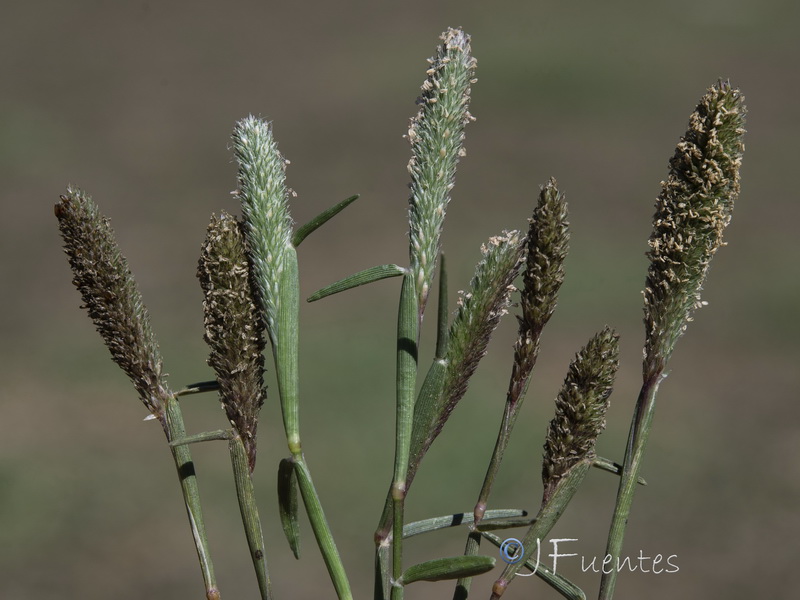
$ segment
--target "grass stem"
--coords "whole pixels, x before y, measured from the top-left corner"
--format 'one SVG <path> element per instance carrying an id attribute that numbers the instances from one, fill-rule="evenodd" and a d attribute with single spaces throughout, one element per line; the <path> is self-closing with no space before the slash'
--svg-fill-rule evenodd
<path id="1" fill-rule="evenodd" d="M 206 600 L 220 600 L 220 593 L 216 583 L 213 566 L 210 555 L 204 521 L 200 503 L 199 490 L 190 450 L 186 444 L 170 447 L 175 462 L 198 556 L 206 591 Z M 165 432 L 169 441 L 185 438 L 185 428 L 181 411 L 178 400 L 174 398 L 166 398 L 165 403 Z"/>
<path id="2" fill-rule="evenodd" d="M 648 378 L 642 386 L 633 417 L 625 454 L 625 458 L 619 484 L 618 493 L 606 548 L 606 556 L 612 556 L 612 566 L 618 561 L 622 548 L 626 527 L 638 481 L 638 477 L 652 424 L 655 408 L 656 394 L 664 375 L 657 373 Z M 610 600 L 613 596 L 617 579 L 618 569 L 614 568 L 608 572 L 604 571 L 601 581 L 599 597 L 602 600 Z"/>

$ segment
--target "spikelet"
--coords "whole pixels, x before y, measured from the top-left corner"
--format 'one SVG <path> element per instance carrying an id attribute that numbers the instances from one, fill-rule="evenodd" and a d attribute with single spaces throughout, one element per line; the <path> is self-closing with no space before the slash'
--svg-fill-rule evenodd
<path id="1" fill-rule="evenodd" d="M 267 330 L 274 344 L 275 340 L 279 305 L 279 289 L 281 276 L 284 270 L 287 251 L 291 246 L 292 232 L 292 222 L 288 208 L 288 191 L 285 181 L 285 169 L 287 162 L 279 152 L 269 123 L 250 115 L 237 123 L 233 135 L 234 152 L 239 165 L 238 178 L 239 186 L 237 198 L 241 201 L 248 242 L 251 253 L 257 286 L 266 317 Z"/>
<path id="2" fill-rule="evenodd" d="M 644 293 L 646 338 L 644 368 L 646 378 L 662 372 L 678 338 L 685 330 L 694 309 L 702 305 L 700 291 L 712 257 L 722 244 L 723 231 L 730 221 L 732 208 L 739 191 L 739 172 L 744 146 L 743 142 L 745 110 L 742 93 L 721 81 L 709 89 L 691 116 L 687 132 L 680 141 L 670 162 L 670 173 L 657 200 L 653 231 L 649 240 L 650 264 Z"/>
<path id="3" fill-rule="evenodd" d="M 255 465 L 258 414 L 266 396 L 263 382 L 265 337 L 248 257 L 244 226 L 224 211 L 219 218 L 212 216 L 207 232 L 198 266 L 198 275 L 204 295 L 204 307 L 205 339 L 211 350 L 208 363 L 215 371 L 220 388 L 220 394 L 227 417 L 243 441 L 251 473 Z"/>
<path id="4" fill-rule="evenodd" d="M 568 251 L 569 235 L 567 216 L 567 206 L 563 195 L 558 191 L 556 179 L 551 178 L 541 190 L 537 206 L 533 213 L 525 242 L 525 267 L 523 273 L 523 288 L 521 292 L 521 314 L 518 318 L 519 324 L 518 338 L 514 347 L 515 359 L 510 383 L 509 398 L 519 398 L 535 363 L 538 353 L 540 334 L 555 310 L 559 290 L 564 280 L 564 262 Z"/>
<path id="5" fill-rule="evenodd" d="M 407 136 L 412 148 L 412 156 L 407 167 L 411 176 L 409 207 L 410 264 L 415 275 L 419 301 L 419 313 L 423 314 L 440 248 L 440 237 L 458 162 L 463 153 L 464 127 L 472 118 L 468 111 L 471 83 L 475 82 L 474 75 L 476 60 L 471 56 L 470 39 L 462 30 L 450 28 L 441 35 L 442 42 L 435 56 L 429 60 L 430 66 L 418 100 L 419 112 L 411 121 Z"/>
<path id="6" fill-rule="evenodd" d="M 518 274 L 522 263 L 523 245 L 519 231 L 510 231 L 490 239 L 488 244 L 482 247 L 483 256 L 471 281 L 469 293 L 462 293 L 458 301 L 458 310 L 449 330 L 449 346 L 447 354 L 447 367 L 444 377 L 443 389 L 433 422 L 429 426 L 427 436 L 415 460 L 417 464 L 440 432 L 453 410 L 466 393 L 469 380 L 486 352 L 491 336 L 503 316 L 507 314 L 514 280 Z"/>
<path id="7" fill-rule="evenodd" d="M 121 254 L 108 219 L 101 215 L 97 206 L 81 189 L 70 187 L 55 208 L 66 252 L 74 275 L 73 282 L 80 292 L 84 305 L 114 360 L 130 379 L 148 410 L 165 425 L 164 402 L 171 394 L 162 371 L 162 357 L 150 324 L 149 316 L 126 259 Z"/>
<path id="8" fill-rule="evenodd" d="M 543 471 L 544 495 L 543 505 L 552 495 L 559 481 L 579 462 L 595 459 L 595 441 L 605 426 L 605 417 L 618 364 L 618 336 L 607 326 L 592 338 L 571 363 L 562 388 L 556 399 L 556 413 L 549 426 L 544 447 Z"/>

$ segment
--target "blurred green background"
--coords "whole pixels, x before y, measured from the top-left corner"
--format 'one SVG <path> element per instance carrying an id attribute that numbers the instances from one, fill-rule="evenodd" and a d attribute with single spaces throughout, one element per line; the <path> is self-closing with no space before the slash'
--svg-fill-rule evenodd
<path id="1" fill-rule="evenodd" d="M 124 375 L 111 363 L 73 288 L 51 208 L 69 182 L 85 187 L 111 219 L 149 307 L 173 387 L 210 377 L 202 337 L 201 294 L 193 273 L 210 212 L 237 209 L 229 193 L 236 186 L 229 139 L 234 122 L 251 112 L 270 119 L 289 166 L 293 216 L 300 223 L 353 192 L 363 198 L 300 247 L 302 294 L 361 268 L 406 259 L 407 144 L 402 138 L 438 34 L 448 26 L 461 26 L 471 35 L 478 68 L 466 148 L 445 227 L 444 246 L 450 260 L 452 293 L 466 286 L 484 240 L 505 228 L 524 228 L 540 184 L 554 175 L 569 198 L 573 242 L 559 309 L 545 332 L 538 372 L 492 499 L 494 507 L 537 507 L 541 446 L 553 400 L 574 351 L 607 322 L 622 334 L 622 364 L 600 453 L 619 460 L 638 386 L 642 342 L 641 297 L 652 208 L 675 144 L 699 98 L 719 76 L 742 88 L 750 111 L 741 197 L 703 295 L 708 302 L 678 346 L 662 391 L 644 474 L 651 485 L 639 490 L 626 541 L 627 555 L 677 554 L 678 574 L 622 574 L 618 599 L 793 597 L 800 521 L 800 409 L 798 402 L 797 154 L 800 41 L 800 7 L 789 0 L 633 2 L 254 2 L 4 2 L 0 24 L 0 175 L 2 267 L 2 400 L 0 424 L 0 596 L 3 600 L 201 598 L 202 587 L 173 466 L 157 424 L 141 422 L 146 413 Z M 302 307 L 303 444 L 358 598 L 371 596 L 372 535 L 391 473 L 393 422 L 393 341 L 398 285 L 394 280 Z M 472 508 L 502 411 L 515 326 L 509 319 L 501 327 L 468 393 L 421 470 L 407 504 L 411 520 Z M 279 529 L 273 489 L 277 462 L 286 453 L 273 384 L 263 413 L 256 481 L 267 523 L 268 553 L 277 598 L 334 596 L 306 523 L 304 558 L 294 562 Z M 194 449 L 222 597 L 255 599 L 257 590 L 244 543 L 224 445 L 205 444 Z M 590 558 L 602 554 L 616 487 L 613 477 L 594 471 L 553 535 L 580 540 L 567 548 Z M 452 531 L 409 542 L 410 562 L 462 552 L 464 533 Z M 224 425 L 219 405 L 211 395 L 185 401 L 188 428 L 195 432 Z M 563 559 L 558 569 L 596 595 L 597 577 L 582 573 L 579 559 Z M 508 598 L 556 597 L 532 577 L 513 584 Z M 416 584 L 409 598 L 450 598 L 450 584 Z M 488 595 L 490 575 L 474 584 L 476 598 Z M 429 330 L 421 362 L 430 358 Z"/>

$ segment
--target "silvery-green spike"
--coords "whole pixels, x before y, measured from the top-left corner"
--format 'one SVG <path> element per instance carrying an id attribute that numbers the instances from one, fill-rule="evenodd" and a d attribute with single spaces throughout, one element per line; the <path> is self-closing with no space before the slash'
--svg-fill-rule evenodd
<path id="1" fill-rule="evenodd" d="M 239 166 L 238 175 L 239 188 L 237 194 L 241 203 L 256 282 L 264 309 L 268 331 L 274 345 L 280 298 L 279 283 L 284 270 L 288 251 L 292 247 L 292 222 L 288 208 L 289 193 L 285 180 L 286 161 L 279 151 L 269 123 L 250 115 L 236 124 L 233 135 L 233 148 Z"/>
<path id="2" fill-rule="evenodd" d="M 433 397 L 431 406 L 415 412 L 414 438 L 420 436 L 422 440 L 418 452 L 415 446 L 409 469 L 409 482 L 412 480 L 420 461 L 443 427 L 455 407 L 466 392 L 468 384 L 487 348 L 491 335 L 508 309 L 513 282 L 517 275 L 521 264 L 523 247 L 519 232 L 513 231 L 492 238 L 482 248 L 483 257 L 477 267 L 468 291 L 460 296 L 456 315 L 449 328 L 449 342 L 446 356 L 441 393 Z"/>
<path id="3" fill-rule="evenodd" d="M 411 178 L 411 192 L 409 201 L 410 243 L 410 261 L 418 295 L 419 315 L 423 314 L 440 249 L 440 239 L 446 210 L 454 180 L 457 163 L 463 154 L 464 127 L 472 118 L 468 111 L 471 84 L 475 82 L 474 75 L 476 60 L 471 56 L 470 37 L 459 29 L 449 29 L 441 35 L 442 43 L 431 60 L 418 102 L 419 112 L 411 121 L 407 137 L 413 151 L 408 167 Z"/>

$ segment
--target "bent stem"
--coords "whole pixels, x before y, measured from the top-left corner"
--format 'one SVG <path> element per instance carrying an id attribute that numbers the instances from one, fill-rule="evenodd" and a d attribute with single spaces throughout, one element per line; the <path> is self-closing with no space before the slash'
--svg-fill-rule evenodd
<path id="1" fill-rule="evenodd" d="M 220 600 L 220 594 L 216 582 L 208 545 L 195 471 L 190 451 L 187 445 L 183 444 L 170 447 L 175 462 L 198 556 L 206 590 L 206 600 Z M 185 437 L 185 428 L 179 402 L 173 397 L 168 397 L 165 401 L 165 432 L 169 441 L 179 440 Z"/>
<path id="2" fill-rule="evenodd" d="M 611 556 L 612 566 L 618 562 L 622 548 L 626 527 L 639 477 L 642 462 L 653 420 L 657 392 L 664 375 L 657 371 L 644 382 L 636 405 L 630 429 L 617 497 L 606 549 L 606 556 Z M 613 596 L 619 569 L 614 568 L 602 574 L 599 596 L 600 600 L 610 600 Z"/>

